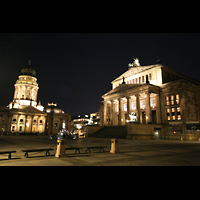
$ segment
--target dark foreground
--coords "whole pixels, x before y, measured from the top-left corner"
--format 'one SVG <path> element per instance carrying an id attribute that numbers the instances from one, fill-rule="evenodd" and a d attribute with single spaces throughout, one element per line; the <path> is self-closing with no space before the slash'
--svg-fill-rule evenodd
<path id="1" fill-rule="evenodd" d="M 12 159 L 8 160 L 8 155 L 0 155 L 0 166 L 200 166 L 200 142 L 196 141 L 179 141 L 157 140 L 137 140 L 119 139 L 118 143 L 120 153 L 116 154 L 110 154 L 110 139 L 96 138 L 85 138 L 73 140 L 71 139 L 66 140 L 66 148 L 71 146 L 75 147 L 98 146 L 106 146 L 105 151 L 100 153 L 98 149 L 91 150 L 91 153 L 86 154 L 84 150 L 81 150 L 81 154 L 75 154 L 73 150 L 66 151 L 66 157 L 58 158 L 55 157 L 56 140 L 51 140 L 46 136 L 36 136 L 38 135 L 25 136 L 19 135 L 21 136 L 6 136 L 0 137 L 0 151 L 9 150 L 15 150 L 18 152 L 12 154 Z M 45 156 L 45 152 L 34 152 L 29 154 L 29 158 L 25 158 L 22 149 L 32 149 L 35 148 L 53 148 L 54 150 L 50 152 L 52 156 Z"/>

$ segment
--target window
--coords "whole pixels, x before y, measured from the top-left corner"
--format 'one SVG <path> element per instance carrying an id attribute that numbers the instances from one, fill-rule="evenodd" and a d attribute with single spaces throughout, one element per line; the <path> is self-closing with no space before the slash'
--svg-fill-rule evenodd
<path id="1" fill-rule="evenodd" d="M 22 131 L 22 126 L 18 127 L 20 128 L 19 131 Z"/>
<path id="2" fill-rule="evenodd" d="M 170 118 L 170 109 L 167 109 L 167 119 L 169 122 Z"/>
<path id="3" fill-rule="evenodd" d="M 40 124 L 41 123 L 44 121 L 40 120 Z"/>
<path id="4" fill-rule="evenodd" d="M 141 83 L 141 77 L 139 77 L 139 83 Z"/>
<path id="5" fill-rule="evenodd" d="M 55 129 L 57 129 L 57 123 L 55 123 Z"/>
<path id="6" fill-rule="evenodd" d="M 156 107 L 156 98 L 152 98 L 151 97 L 150 102 L 151 107 L 154 107 L 152 108 Z"/>
<path id="7" fill-rule="evenodd" d="M 129 81 L 127 81 L 127 84 L 129 84 Z"/>
<path id="8" fill-rule="evenodd" d="M 132 110 L 136 110 L 136 102 L 132 102 Z"/>
<path id="9" fill-rule="evenodd" d="M 170 105 L 169 98 L 169 96 L 166 96 L 166 105 Z"/>
<path id="10" fill-rule="evenodd" d="M 23 119 L 20 119 L 20 122 L 23 122 Z"/>
<path id="11" fill-rule="evenodd" d="M 16 118 L 15 119 L 14 117 L 13 122 L 16 122 Z"/>
<path id="12" fill-rule="evenodd" d="M 151 72 L 149 75 L 149 80 L 151 80 L 152 76 L 151 77 Z"/>
<path id="13" fill-rule="evenodd" d="M 140 105 L 141 109 L 145 109 L 145 100 L 141 100 L 140 103 Z"/>
<path id="14" fill-rule="evenodd" d="M 178 120 L 182 120 L 181 119 L 180 107 L 177 107 L 177 114 Z"/>
<path id="15" fill-rule="evenodd" d="M 174 105 L 174 95 L 171 95 L 171 105 Z"/>
<path id="16" fill-rule="evenodd" d="M 179 94 L 176 94 L 176 104 L 179 104 Z"/>
<path id="17" fill-rule="evenodd" d="M 137 77 L 135 80 L 135 83 L 137 83 Z"/>
<path id="18" fill-rule="evenodd" d="M 116 112 L 119 112 L 119 105 L 117 105 L 116 108 Z"/>
<path id="19" fill-rule="evenodd" d="M 12 126 L 12 131 L 15 131 L 15 126 Z"/>
<path id="20" fill-rule="evenodd" d="M 125 102 L 124 107 L 124 111 L 127 111 L 127 104 Z"/>
<path id="21" fill-rule="evenodd" d="M 134 79 L 132 80 L 133 82 L 134 85 Z"/>
<path id="22" fill-rule="evenodd" d="M 172 108 L 172 120 L 176 120 L 175 112 L 175 108 Z"/>
<path id="23" fill-rule="evenodd" d="M 142 76 L 142 81 L 144 84 L 144 76 Z"/>
<path id="24" fill-rule="evenodd" d="M 132 84 L 132 80 L 130 80 L 130 84 Z"/>

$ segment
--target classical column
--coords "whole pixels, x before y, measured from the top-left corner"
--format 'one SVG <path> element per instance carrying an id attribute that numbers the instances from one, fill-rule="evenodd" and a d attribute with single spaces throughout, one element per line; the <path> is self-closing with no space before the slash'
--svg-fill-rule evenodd
<path id="1" fill-rule="evenodd" d="M 146 101 L 146 119 L 147 125 L 150 121 L 151 123 L 151 115 L 150 110 L 151 112 L 150 107 L 150 94 L 148 90 L 146 93 L 147 96 Z"/>
<path id="2" fill-rule="evenodd" d="M 127 101 L 127 111 L 126 120 L 129 120 L 130 108 L 130 97 L 128 97 L 130 96 L 126 97 Z"/>
<path id="3" fill-rule="evenodd" d="M 159 94 L 157 94 L 156 99 L 156 113 L 157 123 L 160 124 L 161 122 L 161 118 L 160 105 L 160 99 Z"/>
<path id="4" fill-rule="evenodd" d="M 32 133 L 33 121 L 33 119 L 34 115 L 30 116 L 32 117 L 31 120 L 31 125 L 30 132 Z"/>
<path id="5" fill-rule="evenodd" d="M 108 102 L 104 101 L 104 126 L 108 125 L 107 124 L 107 103 Z"/>
<path id="6" fill-rule="evenodd" d="M 111 125 L 112 127 L 114 123 L 113 120 L 113 115 L 114 117 L 113 109 L 114 111 L 113 107 L 114 103 L 113 105 L 113 100 L 111 100 L 111 112 L 110 115 Z"/>
<path id="7" fill-rule="evenodd" d="M 27 86 L 25 86 L 25 87 L 24 99 L 26 100 L 27 94 Z"/>
<path id="8" fill-rule="evenodd" d="M 118 101 L 119 105 L 118 103 L 119 107 L 119 111 L 118 109 L 119 113 L 118 120 L 118 125 L 121 125 L 121 99 L 119 97 Z"/>
<path id="9" fill-rule="evenodd" d="M 140 122 L 140 101 L 139 94 L 134 95 L 136 96 L 136 102 L 137 116 L 137 121 Z"/>

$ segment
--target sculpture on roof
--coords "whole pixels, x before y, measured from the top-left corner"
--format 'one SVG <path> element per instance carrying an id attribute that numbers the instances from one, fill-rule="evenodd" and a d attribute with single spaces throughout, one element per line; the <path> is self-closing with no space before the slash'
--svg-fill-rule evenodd
<path id="1" fill-rule="evenodd" d="M 129 63 L 128 65 L 130 69 L 132 67 L 136 67 L 140 66 L 139 59 L 140 58 L 133 58 L 134 62 L 133 60 L 133 63 Z"/>

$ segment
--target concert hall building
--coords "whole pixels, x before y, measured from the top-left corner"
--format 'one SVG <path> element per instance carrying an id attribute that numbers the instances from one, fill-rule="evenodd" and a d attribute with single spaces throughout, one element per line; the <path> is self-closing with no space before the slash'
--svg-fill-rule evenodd
<path id="1" fill-rule="evenodd" d="M 127 71 L 111 82 L 113 88 L 102 96 L 103 100 L 100 110 L 100 126 L 127 126 L 127 138 L 142 138 L 183 139 L 188 139 L 190 140 L 199 138 L 200 124 L 200 82 L 176 71 L 158 62 L 157 64 L 145 66 L 140 66 L 139 59 L 135 58 L 133 63 L 129 64 L 129 67 Z"/>

